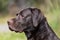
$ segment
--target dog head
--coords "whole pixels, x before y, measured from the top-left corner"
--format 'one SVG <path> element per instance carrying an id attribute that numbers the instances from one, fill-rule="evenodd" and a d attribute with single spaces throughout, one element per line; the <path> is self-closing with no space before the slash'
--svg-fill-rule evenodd
<path id="1" fill-rule="evenodd" d="M 23 10 L 19 13 L 17 15 L 16 13 L 16 18 L 11 18 L 13 19 L 8 20 L 8 25 L 10 30 L 13 31 L 19 32 L 28 31 L 28 30 L 31 31 L 35 30 L 35 29 L 43 18 L 44 18 L 44 15 L 40 12 L 42 11 L 36 8 L 28 8 Z"/>

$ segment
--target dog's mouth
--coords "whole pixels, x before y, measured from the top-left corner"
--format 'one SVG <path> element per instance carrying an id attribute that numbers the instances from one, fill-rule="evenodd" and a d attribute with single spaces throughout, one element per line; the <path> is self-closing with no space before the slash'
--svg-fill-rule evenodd
<path id="1" fill-rule="evenodd" d="M 10 30 L 13 31 L 14 31 L 14 30 L 9 27 Z M 14 32 L 18 32 L 20 31 L 16 31 Z"/>
<path id="2" fill-rule="evenodd" d="M 19 33 L 17 32 L 21 33 L 23 32 L 23 30 L 21 30 L 14 28 L 10 26 L 9 25 L 9 29 L 12 31 L 16 31 L 14 32 Z"/>
<path id="3" fill-rule="evenodd" d="M 11 28 L 11 27 L 8 28 L 12 31 L 18 32 L 20 32 L 16 30 Z"/>

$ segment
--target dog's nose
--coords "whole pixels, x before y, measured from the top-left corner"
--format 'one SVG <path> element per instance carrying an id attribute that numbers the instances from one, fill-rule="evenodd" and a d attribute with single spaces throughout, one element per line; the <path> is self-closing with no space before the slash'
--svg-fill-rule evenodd
<path id="1" fill-rule="evenodd" d="M 7 21 L 8 25 L 9 25 L 13 24 L 13 20 L 9 20 Z"/>

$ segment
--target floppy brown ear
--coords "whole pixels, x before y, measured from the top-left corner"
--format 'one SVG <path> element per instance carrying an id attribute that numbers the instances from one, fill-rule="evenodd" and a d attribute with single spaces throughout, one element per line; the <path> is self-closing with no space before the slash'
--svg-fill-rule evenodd
<path id="1" fill-rule="evenodd" d="M 37 26 L 42 19 L 43 19 L 44 15 L 42 14 L 40 9 L 34 8 L 32 11 L 32 19 L 34 27 L 38 27 Z"/>

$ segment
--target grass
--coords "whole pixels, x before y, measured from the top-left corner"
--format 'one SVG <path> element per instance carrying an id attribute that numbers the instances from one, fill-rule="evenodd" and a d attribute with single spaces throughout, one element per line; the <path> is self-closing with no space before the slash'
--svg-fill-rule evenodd
<path id="1" fill-rule="evenodd" d="M 5 33 L 0 33 L 0 40 L 26 40 L 25 34 L 24 33 L 20 33 L 10 32 L 3 32 Z"/>

